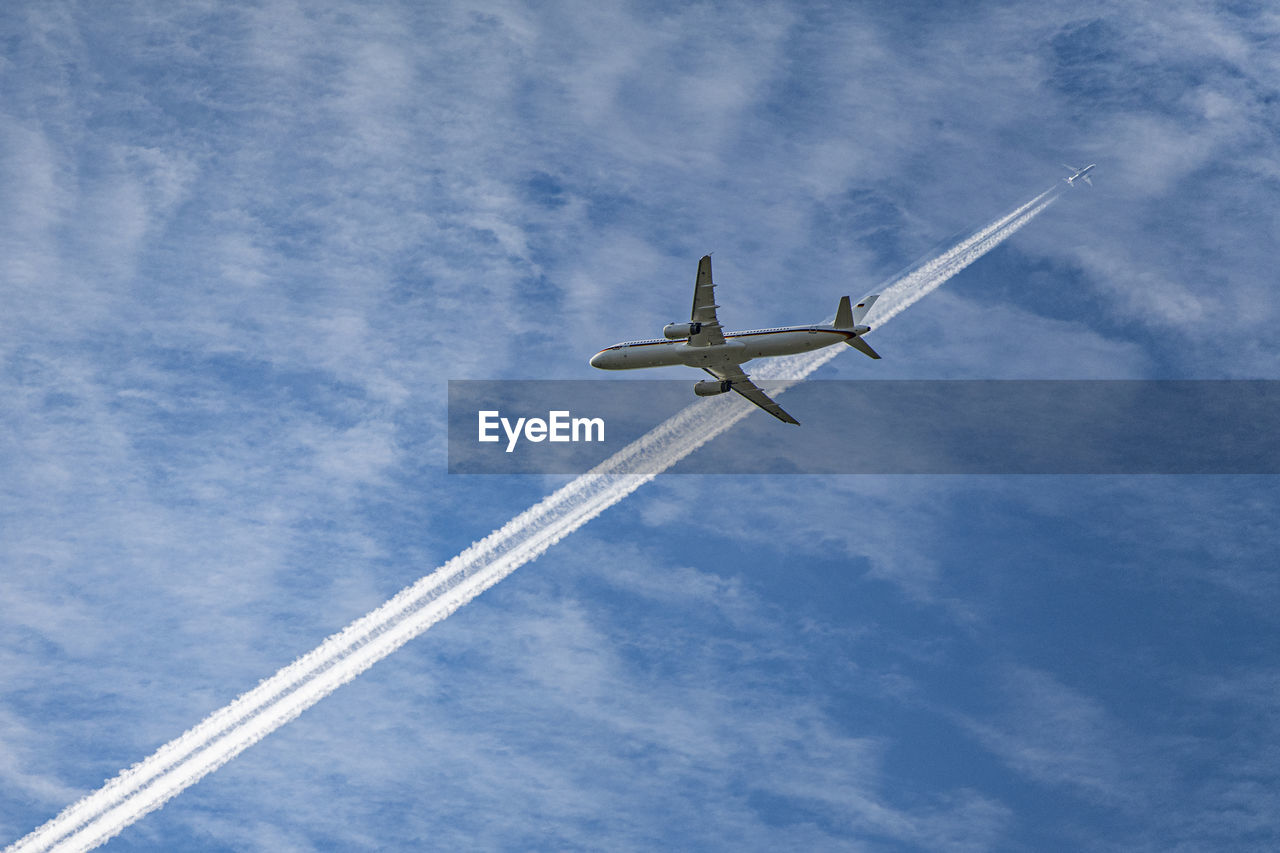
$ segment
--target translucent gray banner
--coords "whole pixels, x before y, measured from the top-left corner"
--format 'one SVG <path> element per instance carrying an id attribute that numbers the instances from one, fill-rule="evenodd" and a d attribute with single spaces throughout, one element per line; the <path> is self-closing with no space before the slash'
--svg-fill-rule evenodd
<path id="1" fill-rule="evenodd" d="M 759 383 L 803 425 L 784 424 L 760 409 L 671 468 L 673 473 L 1069 474 L 1279 474 L 1280 380 L 1126 381 L 1022 380 L 803 381 L 781 394 L 777 384 Z M 461 474 L 574 474 L 586 471 L 689 405 L 717 406 L 728 415 L 733 407 L 751 405 L 731 392 L 716 398 L 695 398 L 688 381 L 572 380 L 485 381 L 449 381 L 448 471 Z"/>

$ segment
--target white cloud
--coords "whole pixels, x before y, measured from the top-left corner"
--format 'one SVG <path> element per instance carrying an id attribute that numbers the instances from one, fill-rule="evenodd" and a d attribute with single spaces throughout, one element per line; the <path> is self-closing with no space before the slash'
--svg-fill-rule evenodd
<path id="1" fill-rule="evenodd" d="M 1121 730 L 1097 701 L 1065 685 L 1048 674 L 1023 667 L 1012 667 L 1004 673 L 1004 693 L 999 701 L 1007 706 L 1007 712 L 996 714 L 993 723 L 960 717 L 961 725 L 1018 772 L 1038 781 L 1074 787 L 1089 797 L 1111 805 L 1133 805 L 1134 788 L 1126 778 L 1132 765 L 1121 746 L 1126 740 Z"/>

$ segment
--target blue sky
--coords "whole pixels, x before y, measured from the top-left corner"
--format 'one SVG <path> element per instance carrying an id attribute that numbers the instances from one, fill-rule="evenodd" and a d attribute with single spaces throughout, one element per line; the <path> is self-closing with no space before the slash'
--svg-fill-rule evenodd
<path id="1" fill-rule="evenodd" d="M 1095 189 L 1070 192 L 1016 236 L 872 336 L 883 362 L 842 355 L 816 378 L 1276 378 L 1279 17 L 1265 3 L 689 4 L 80 4 L 10 2 L 0 14 L 0 466 L 0 835 L 13 840 L 548 493 L 561 479 L 446 475 L 446 380 L 592 377 L 588 356 L 615 340 L 651 336 L 686 308 L 698 256 L 714 249 L 724 323 L 739 328 L 812 321 L 1052 184 L 1064 162 L 1098 162 Z M 1276 847 L 1280 756 L 1276 486 L 1272 477 L 669 477 L 661 478 L 118 838 L 110 849 L 270 850 L 496 848 L 1252 850 Z"/>

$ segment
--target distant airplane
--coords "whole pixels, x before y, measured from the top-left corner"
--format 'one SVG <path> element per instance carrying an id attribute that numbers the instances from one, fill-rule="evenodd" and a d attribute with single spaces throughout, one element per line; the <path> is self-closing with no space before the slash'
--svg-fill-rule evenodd
<path id="1" fill-rule="evenodd" d="M 1097 164 L 1090 164 L 1082 168 L 1075 167 L 1065 164 L 1063 164 L 1066 169 L 1073 172 L 1072 175 L 1064 179 L 1070 186 L 1074 186 L 1075 180 L 1080 179 L 1092 187 L 1092 183 L 1087 174 L 1094 169 Z"/>
<path id="2" fill-rule="evenodd" d="M 664 338 L 624 342 L 603 349 L 589 360 L 593 367 L 609 370 L 635 369 L 679 365 L 699 367 L 715 378 L 696 382 L 693 391 L 699 396 L 712 396 L 732 390 L 781 420 L 793 424 L 800 424 L 751 381 L 740 365 L 754 358 L 799 354 L 843 342 L 877 360 L 881 357 L 860 337 L 870 330 L 869 326 L 859 324 L 879 295 L 871 295 L 852 308 L 848 296 L 842 296 L 833 325 L 793 326 L 735 332 L 723 332 L 717 317 L 710 255 L 701 258 L 698 268 L 691 317 L 689 323 L 670 323 L 663 328 Z"/>

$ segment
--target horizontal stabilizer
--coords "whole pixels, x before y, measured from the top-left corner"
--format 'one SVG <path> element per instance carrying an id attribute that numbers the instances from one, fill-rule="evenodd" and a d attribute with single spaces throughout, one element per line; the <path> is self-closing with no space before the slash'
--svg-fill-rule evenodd
<path id="1" fill-rule="evenodd" d="M 855 323 L 850 304 L 850 298 L 844 295 L 840 300 L 833 324 L 834 328 L 853 330 Z"/>
<path id="2" fill-rule="evenodd" d="M 847 338 L 846 343 L 873 359 L 881 359 L 881 356 L 868 344 L 859 336 Z"/>

